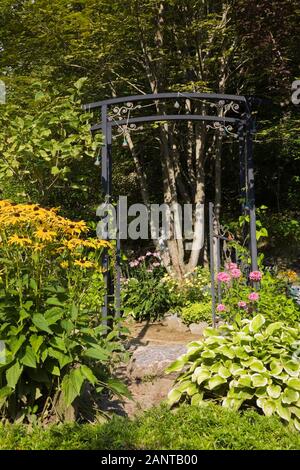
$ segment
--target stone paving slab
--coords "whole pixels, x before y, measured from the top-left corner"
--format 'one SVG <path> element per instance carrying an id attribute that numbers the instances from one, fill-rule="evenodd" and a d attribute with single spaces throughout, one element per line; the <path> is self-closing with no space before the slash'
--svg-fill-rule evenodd
<path id="1" fill-rule="evenodd" d="M 181 344 L 149 344 L 145 346 L 139 346 L 133 353 L 128 369 L 129 376 L 134 379 L 142 379 L 145 377 L 160 377 L 165 375 L 165 369 L 181 355 L 186 352 L 186 346 Z"/>

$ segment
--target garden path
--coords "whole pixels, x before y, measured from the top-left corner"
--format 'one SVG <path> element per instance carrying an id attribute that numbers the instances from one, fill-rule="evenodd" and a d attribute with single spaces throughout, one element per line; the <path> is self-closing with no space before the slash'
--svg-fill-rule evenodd
<path id="1" fill-rule="evenodd" d="M 132 354 L 129 364 L 123 364 L 118 370 L 116 375 L 125 381 L 132 395 L 132 400 L 128 399 L 121 401 L 117 399 L 106 401 L 100 405 L 108 412 L 112 412 L 131 417 L 157 404 L 166 399 L 168 392 L 171 388 L 174 381 L 174 375 L 166 375 L 164 371 L 169 364 L 173 362 L 176 358 L 185 352 L 187 344 L 193 340 L 199 340 L 199 335 L 192 334 L 187 328 L 181 328 L 177 329 L 161 322 L 152 323 L 146 322 L 139 323 L 133 322 L 128 322 L 126 326 L 129 328 L 130 332 L 128 347 Z"/>

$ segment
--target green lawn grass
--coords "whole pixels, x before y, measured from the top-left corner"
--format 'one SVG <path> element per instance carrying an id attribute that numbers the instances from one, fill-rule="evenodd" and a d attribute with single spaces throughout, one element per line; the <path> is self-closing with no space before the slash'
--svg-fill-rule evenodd
<path id="1" fill-rule="evenodd" d="M 247 411 L 243 413 L 232 412 L 215 405 L 210 405 L 206 407 L 196 407 L 185 405 L 172 412 L 165 406 L 154 408 L 141 416 L 131 421 L 125 418 L 115 417 L 106 424 L 73 424 L 57 425 L 46 427 L 35 426 L 31 429 L 23 425 L 0 425 L 0 449 L 22 449 L 27 450 L 34 449 L 89 449 L 93 450 L 138 449 L 224 449 L 241 450 L 272 449 L 300 449 L 300 433 L 290 430 L 276 418 L 269 418 L 260 415 L 253 411 Z"/>

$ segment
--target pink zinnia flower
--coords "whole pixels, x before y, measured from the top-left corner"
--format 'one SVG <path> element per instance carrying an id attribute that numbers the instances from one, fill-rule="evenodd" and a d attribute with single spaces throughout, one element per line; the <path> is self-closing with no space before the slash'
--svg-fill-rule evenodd
<path id="1" fill-rule="evenodd" d="M 155 252 L 151 254 L 154 255 L 152 256 L 159 258 L 160 258 L 160 254 L 157 252 Z"/>
<path id="2" fill-rule="evenodd" d="M 238 303 L 238 307 L 241 308 L 246 309 L 247 307 L 247 303 L 244 301 L 239 301 Z"/>
<path id="3" fill-rule="evenodd" d="M 222 312 L 226 310 L 226 308 L 224 304 L 218 304 L 217 309 L 218 312 Z"/>
<path id="4" fill-rule="evenodd" d="M 147 258 L 149 256 L 152 256 L 152 252 L 148 251 L 146 254 Z"/>
<path id="5" fill-rule="evenodd" d="M 254 271 L 250 273 L 249 277 L 251 281 L 256 281 L 256 282 L 261 280 L 262 278 L 262 273 L 259 271 Z"/>
<path id="6" fill-rule="evenodd" d="M 145 256 L 140 256 L 138 259 L 138 261 L 144 261 L 145 260 Z"/>
<path id="7" fill-rule="evenodd" d="M 240 269 L 236 268 L 232 269 L 230 273 L 233 278 L 237 279 L 241 277 L 242 275 L 242 273 Z"/>
<path id="8" fill-rule="evenodd" d="M 259 294 L 257 292 L 254 292 L 250 293 L 248 297 L 250 299 L 248 300 L 254 301 L 258 301 L 259 299 Z"/>
<path id="9" fill-rule="evenodd" d="M 154 267 L 159 267 L 161 264 L 159 262 L 155 262 L 151 265 Z"/>
<path id="10" fill-rule="evenodd" d="M 237 269 L 237 267 L 238 267 L 236 263 L 231 262 L 226 265 L 226 269 L 231 271 L 232 270 Z"/>
<path id="11" fill-rule="evenodd" d="M 217 279 L 218 281 L 227 283 L 230 282 L 231 278 L 229 274 L 225 272 L 220 272 L 219 274 L 218 272 Z"/>
<path id="12" fill-rule="evenodd" d="M 147 270 L 148 273 L 152 273 L 154 271 L 151 269 L 147 269 Z"/>

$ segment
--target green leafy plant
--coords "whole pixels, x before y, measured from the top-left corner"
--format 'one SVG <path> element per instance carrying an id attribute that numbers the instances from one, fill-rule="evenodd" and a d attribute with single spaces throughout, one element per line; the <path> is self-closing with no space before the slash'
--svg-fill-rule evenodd
<path id="1" fill-rule="evenodd" d="M 211 302 L 197 302 L 193 303 L 190 303 L 180 309 L 180 316 L 184 323 L 189 324 L 193 323 L 206 322 L 210 322 L 212 315 L 212 307 Z"/>
<path id="2" fill-rule="evenodd" d="M 280 322 L 266 324 L 266 319 L 259 313 L 251 320 L 245 319 L 241 321 L 241 328 L 237 325 L 222 325 L 219 329 L 207 328 L 204 332 L 204 340 L 190 343 L 186 354 L 182 355 L 168 368 L 166 372 L 182 371 L 168 397 L 170 405 L 186 400 L 194 404 L 202 404 L 204 400 L 213 400 L 220 403 L 225 407 L 237 410 L 242 406 L 254 406 L 262 411 L 266 416 L 277 415 L 300 431 L 300 364 L 298 355 L 299 351 L 299 327 L 291 328 Z"/>
<path id="3" fill-rule="evenodd" d="M 287 283 L 283 278 L 272 275 L 269 271 L 261 272 L 261 281 L 258 283 L 249 282 L 244 275 L 236 279 L 232 278 L 230 282 L 221 282 L 222 292 L 222 303 L 225 307 L 224 311 L 219 312 L 224 319 L 231 322 L 239 316 L 251 318 L 258 313 L 262 314 L 270 321 L 276 321 L 280 320 L 292 325 L 298 325 L 300 317 L 300 309 L 296 302 L 287 295 Z"/>
<path id="4" fill-rule="evenodd" d="M 124 313 L 132 316 L 138 321 L 147 320 L 145 319 L 155 320 L 163 316 L 167 312 L 168 312 L 174 303 L 172 295 L 164 283 L 158 280 L 154 277 L 149 276 L 148 278 L 143 280 L 143 282 L 135 278 L 130 278 L 126 283 L 126 287 L 123 292 L 123 297 Z"/>
<path id="5" fill-rule="evenodd" d="M 64 404 L 59 408 L 66 410 L 81 393 L 86 382 L 99 391 L 107 387 L 119 392 L 123 386 L 110 379 L 110 365 L 122 349 L 118 337 L 120 331 L 118 327 L 105 336 L 105 329 L 99 322 L 98 313 L 103 294 L 103 282 L 101 268 L 101 250 L 112 248 L 106 241 L 86 237 L 87 228 L 84 222 L 74 222 L 57 215 L 56 210 L 47 210 L 32 204 L 14 204 L 7 201 L 0 201 L 1 212 L 0 217 L 0 338 L 5 347 L 0 360 L 0 409 L 3 416 L 13 420 L 35 415 L 43 417 L 57 411 L 59 402 Z M 94 291 L 97 283 L 99 292 Z"/>
<path id="6" fill-rule="evenodd" d="M 32 99 L 24 105 L 7 104 L 0 107 L 0 124 L 1 128 L 0 139 L 0 179 L 3 198 L 12 198 L 17 201 L 35 201 L 47 206 L 60 205 L 66 210 L 73 211 L 89 198 L 88 192 L 93 181 L 93 168 L 92 159 L 96 153 L 101 141 L 100 133 L 93 138 L 90 132 L 90 121 L 93 115 L 82 112 L 80 97 L 81 89 L 85 79 L 80 79 L 63 94 L 55 89 L 52 85 L 42 82 L 36 82 L 28 89 Z"/>

